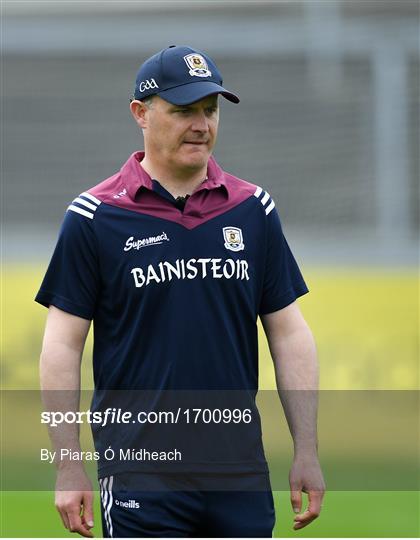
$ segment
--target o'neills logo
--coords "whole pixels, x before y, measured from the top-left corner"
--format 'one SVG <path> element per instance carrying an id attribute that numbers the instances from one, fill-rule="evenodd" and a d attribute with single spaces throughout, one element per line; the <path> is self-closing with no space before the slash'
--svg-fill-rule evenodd
<path id="1" fill-rule="evenodd" d="M 121 501 L 117 499 L 115 499 L 115 505 L 118 506 L 126 508 L 140 508 L 140 504 L 136 501 L 131 499 L 128 501 Z"/>
<path id="2" fill-rule="evenodd" d="M 169 243 L 169 238 L 165 232 L 162 232 L 160 235 L 147 237 L 148 238 L 139 239 L 135 240 L 133 236 L 129 237 L 126 242 L 124 249 L 124 251 L 128 251 L 132 249 L 138 250 L 144 247 L 161 244 L 167 240 Z"/>
<path id="3" fill-rule="evenodd" d="M 196 259 L 192 258 L 187 260 L 181 259 L 177 259 L 174 264 L 166 261 L 160 262 L 154 266 L 151 264 L 145 268 L 137 267 L 132 269 L 131 272 L 136 287 L 140 288 L 151 283 L 162 283 L 173 279 L 184 280 L 202 279 L 208 277 L 215 279 L 226 279 L 249 280 L 248 269 L 248 261 L 239 259 L 203 258 Z"/>

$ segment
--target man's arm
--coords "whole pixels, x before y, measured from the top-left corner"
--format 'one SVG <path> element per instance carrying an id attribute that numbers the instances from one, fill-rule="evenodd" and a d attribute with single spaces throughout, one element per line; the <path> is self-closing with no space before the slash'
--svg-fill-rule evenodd
<path id="1" fill-rule="evenodd" d="M 294 443 L 294 459 L 289 476 L 292 506 L 295 512 L 301 512 L 302 492 L 308 493 L 309 507 L 304 513 L 295 516 L 295 530 L 305 527 L 320 514 L 325 485 L 318 458 L 317 422 L 319 371 L 315 343 L 311 332 L 295 301 L 283 309 L 261 316 L 262 321 L 275 367 L 276 381 L 279 394 Z"/>
<path id="2" fill-rule="evenodd" d="M 70 314 L 51 305 L 48 314 L 40 361 L 40 378 L 44 408 L 49 411 L 78 411 L 80 395 L 80 369 L 82 354 L 90 325 L 90 321 Z M 56 427 L 49 427 L 49 432 L 53 447 L 58 456 L 55 504 L 65 527 L 73 532 L 77 532 L 86 537 L 92 537 L 90 530 L 93 526 L 93 493 L 91 484 L 84 470 L 82 462 L 64 461 L 60 459 L 61 449 L 67 448 L 80 452 L 79 431 L 78 424 L 74 423 L 68 424 L 64 423 Z"/>

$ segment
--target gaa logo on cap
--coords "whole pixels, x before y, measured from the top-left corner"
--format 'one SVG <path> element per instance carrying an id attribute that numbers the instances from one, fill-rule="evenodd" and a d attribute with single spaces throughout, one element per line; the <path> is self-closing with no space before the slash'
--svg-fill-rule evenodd
<path id="1" fill-rule="evenodd" d="M 149 80 L 141 81 L 139 85 L 139 88 L 140 92 L 144 92 L 147 90 L 156 89 L 160 88 L 159 87 L 154 78 L 152 78 Z"/>
<path id="2" fill-rule="evenodd" d="M 206 77 L 211 77 L 212 75 L 211 71 L 208 68 L 207 62 L 202 55 L 195 53 L 184 56 L 184 60 L 189 68 L 189 73 L 191 76 Z"/>

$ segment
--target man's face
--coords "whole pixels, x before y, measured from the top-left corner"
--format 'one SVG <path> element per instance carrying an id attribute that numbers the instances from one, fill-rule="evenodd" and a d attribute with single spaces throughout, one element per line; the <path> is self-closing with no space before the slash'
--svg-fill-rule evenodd
<path id="1" fill-rule="evenodd" d="M 175 170 L 182 171 L 191 171 L 198 170 L 206 166 L 216 141 L 219 117 L 218 96 L 212 95 L 192 104 L 184 106 L 178 106 L 170 104 L 158 96 L 154 97 L 145 114 L 145 126 L 143 131 L 145 140 L 146 153 Z"/>

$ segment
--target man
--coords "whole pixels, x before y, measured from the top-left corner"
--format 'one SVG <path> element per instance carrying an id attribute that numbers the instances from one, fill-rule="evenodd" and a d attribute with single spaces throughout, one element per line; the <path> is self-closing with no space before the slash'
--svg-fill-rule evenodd
<path id="1" fill-rule="evenodd" d="M 224 88 L 220 72 L 207 54 L 187 47 L 171 46 L 150 58 L 140 67 L 130 108 L 134 119 L 143 133 L 145 152 L 135 152 L 116 174 L 77 197 L 69 207 L 49 269 L 36 299 L 49 309 L 41 359 L 41 380 L 46 406 L 77 409 L 80 384 L 80 361 L 91 319 L 94 323 L 94 369 L 95 393 L 91 410 L 108 414 L 121 401 L 110 392 L 124 390 L 123 405 L 144 399 L 150 409 L 163 411 L 162 403 L 178 406 L 185 427 L 167 431 L 165 425 L 151 426 L 135 422 L 116 427 L 92 425 L 99 462 L 104 537 L 168 536 L 271 536 L 274 523 L 274 510 L 255 399 L 258 387 L 257 316 L 261 317 L 274 362 L 278 388 L 294 441 L 295 455 L 289 478 L 293 510 L 301 512 L 303 491 L 309 494 L 309 508 L 295 517 L 294 529 L 301 529 L 319 515 L 325 486 L 318 461 L 316 432 L 318 369 L 313 338 L 295 300 L 308 291 L 282 232 L 274 202 L 264 189 L 224 172 L 212 157 L 219 123 L 218 94 L 237 104 L 240 98 Z M 58 463 L 56 505 L 66 528 L 89 538 L 93 524 L 92 488 L 80 461 L 63 460 Z M 117 444 L 119 452 L 132 448 L 152 448 L 158 439 L 161 450 L 171 448 L 169 440 L 183 449 L 183 462 L 151 468 L 131 461 L 103 458 L 106 450 Z M 69 447 L 80 451 L 76 426 L 67 426 L 58 431 L 50 430 L 55 448 Z M 189 415 L 193 410 L 210 411 L 211 419 L 195 422 L 192 433 Z M 224 421 L 217 419 L 215 403 L 223 404 Z M 54 390 L 69 390 L 67 397 L 53 398 Z M 194 408 L 209 402 L 211 408 Z"/>

